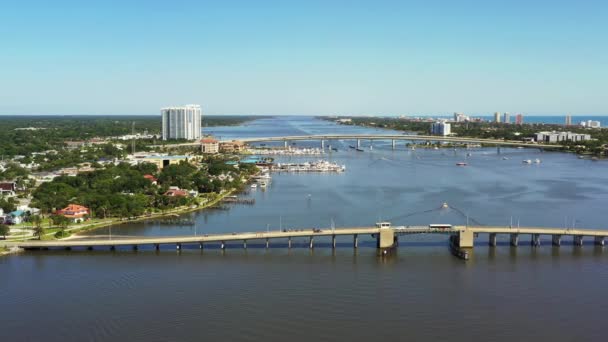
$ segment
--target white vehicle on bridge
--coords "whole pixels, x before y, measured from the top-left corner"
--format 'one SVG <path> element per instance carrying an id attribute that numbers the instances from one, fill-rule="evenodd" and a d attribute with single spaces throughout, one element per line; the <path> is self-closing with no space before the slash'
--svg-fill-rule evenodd
<path id="1" fill-rule="evenodd" d="M 376 225 L 377 228 L 389 228 L 391 227 L 391 223 L 389 222 L 377 222 Z"/>

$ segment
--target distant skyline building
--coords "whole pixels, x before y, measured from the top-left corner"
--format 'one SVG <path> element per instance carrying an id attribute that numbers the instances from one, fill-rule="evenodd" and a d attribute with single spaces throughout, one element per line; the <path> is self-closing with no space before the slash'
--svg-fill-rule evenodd
<path id="1" fill-rule="evenodd" d="M 499 112 L 495 112 L 494 115 L 494 122 L 496 123 L 500 123 L 501 121 L 501 113 Z"/>
<path id="2" fill-rule="evenodd" d="M 439 135 L 446 136 L 451 134 L 451 124 L 444 121 L 437 121 L 431 125 L 431 134 L 434 135 Z"/>
<path id="3" fill-rule="evenodd" d="M 509 112 L 505 112 L 503 115 L 503 122 L 509 124 L 510 122 L 510 114 Z"/>
<path id="4" fill-rule="evenodd" d="M 198 105 L 185 105 L 187 106 L 161 108 L 162 126 L 162 140 L 168 140 L 177 139 L 196 140 L 201 138 L 201 107 Z"/>
<path id="5" fill-rule="evenodd" d="M 588 128 L 600 128 L 601 126 L 601 125 L 600 121 L 588 120 L 586 121 L 581 121 L 580 126 Z"/>
<path id="6" fill-rule="evenodd" d="M 570 114 L 567 114 L 565 117 L 565 125 L 568 126 L 572 125 L 572 118 Z"/>
<path id="7" fill-rule="evenodd" d="M 519 125 L 523 124 L 523 115 L 520 113 L 516 115 L 516 118 L 515 123 Z"/>
<path id="8" fill-rule="evenodd" d="M 460 113 L 456 112 L 452 115 L 454 116 L 454 121 L 457 122 L 461 122 L 470 121 L 470 120 L 469 116 L 468 116 L 463 113 Z"/>

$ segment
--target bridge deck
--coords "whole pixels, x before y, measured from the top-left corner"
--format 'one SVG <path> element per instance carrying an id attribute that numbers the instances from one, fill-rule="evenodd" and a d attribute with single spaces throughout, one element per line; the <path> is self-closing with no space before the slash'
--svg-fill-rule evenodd
<path id="1" fill-rule="evenodd" d="M 204 243 L 252 240 L 281 239 L 303 237 L 320 237 L 369 234 L 377 234 L 381 230 L 376 227 L 350 227 L 352 228 L 324 229 L 316 232 L 312 229 L 301 229 L 286 231 L 251 232 L 223 234 L 216 234 L 189 236 L 147 237 L 121 237 L 112 239 L 106 238 L 89 238 L 47 241 L 35 241 L 9 242 L 5 244 L 28 249 L 43 248 L 76 247 L 142 245 Z M 409 227 L 397 226 L 392 228 L 395 234 L 426 234 L 430 233 L 449 234 L 454 234 L 464 231 L 470 231 L 474 233 L 519 234 L 562 235 L 598 237 L 608 237 L 608 230 L 566 229 L 561 228 L 527 227 L 514 228 L 506 227 L 473 227 L 455 226 L 451 229 L 430 228 L 426 226 L 415 226 Z"/>

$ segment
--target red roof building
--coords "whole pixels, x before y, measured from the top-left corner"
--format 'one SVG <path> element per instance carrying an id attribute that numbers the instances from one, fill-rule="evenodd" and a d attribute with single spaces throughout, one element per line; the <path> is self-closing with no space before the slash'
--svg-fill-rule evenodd
<path id="1" fill-rule="evenodd" d="M 152 175 L 148 174 L 147 174 L 143 176 L 144 178 L 149 180 L 151 181 L 153 185 L 157 185 L 158 179 Z"/>
<path id="2" fill-rule="evenodd" d="M 189 195 L 187 191 L 183 190 L 181 190 L 171 189 L 164 193 L 165 196 L 174 197 L 186 197 Z"/>
<path id="3" fill-rule="evenodd" d="M 90 214 L 90 212 L 89 208 L 80 205 L 74 204 L 69 204 L 67 207 L 57 211 L 56 214 L 64 216 L 75 221 L 81 221 L 83 220 L 85 216 Z"/>

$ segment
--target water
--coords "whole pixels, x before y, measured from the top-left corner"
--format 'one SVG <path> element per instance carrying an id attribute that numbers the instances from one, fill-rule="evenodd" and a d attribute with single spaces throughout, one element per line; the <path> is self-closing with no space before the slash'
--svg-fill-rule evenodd
<path id="1" fill-rule="evenodd" d="M 0 303 L 3 313 L 3 335 L 12 340 L 121 340 L 150 341 L 219 339 L 232 341 L 281 340 L 367 340 L 381 338 L 396 340 L 447 339 L 456 340 L 486 339 L 510 341 L 523 339 L 598 340 L 603 336 L 603 324 L 608 308 L 603 302 L 608 276 L 608 251 L 588 242 L 582 247 L 574 247 L 570 241 L 555 249 L 545 237 L 540 248 L 531 248 L 523 235 L 518 248 L 509 247 L 506 237 L 500 238 L 498 248 L 487 248 L 487 236 L 478 237 L 472 259 L 467 263 L 452 257 L 446 246 L 446 236 L 402 236 L 396 255 L 387 259 L 377 258 L 371 237 L 361 237 L 360 249 L 353 251 L 351 238 L 338 239 L 339 247 L 334 253 L 329 246 L 329 240 L 320 239 L 312 251 L 306 248 L 306 240 L 296 240 L 296 247 L 288 251 L 284 241 L 273 242 L 269 250 L 250 240 L 247 251 L 234 242 L 225 252 L 212 245 L 201 251 L 193 245 L 179 253 L 168 247 L 156 253 L 150 249 L 109 251 L 35 252 L 0 258 Z M 208 210 L 187 216 L 198 224 L 178 226 L 147 222 L 112 227 L 114 235 L 169 235 L 258 230 L 298 227 L 356 226 L 369 225 L 380 219 L 399 224 L 455 223 L 510 224 L 550 226 L 605 227 L 603 211 L 607 198 L 608 163 L 579 160 L 573 155 L 516 149 L 475 149 L 468 158 L 465 150 L 407 150 L 402 142 L 394 152 L 388 143 L 374 142 L 373 152 L 364 140 L 365 153 L 350 150 L 348 141 L 332 143 L 340 152 L 324 157 L 348 166 L 345 174 L 275 174 L 268 190 L 250 190 L 246 197 L 256 198 L 255 206 L 236 205 L 227 210 Z M 212 130 L 223 138 L 332 133 L 370 133 L 370 128 L 347 127 L 303 117 L 262 119 L 243 127 L 219 127 Z M 540 165 L 523 165 L 521 159 L 542 159 Z M 455 162 L 467 160 L 468 167 L 456 167 Z M 109 229 L 101 229 L 88 234 L 107 234 Z M 446 201 L 452 209 L 438 209 Z M 318 146 L 317 141 L 297 145 Z M 291 161 L 316 158 L 284 158 Z"/>

